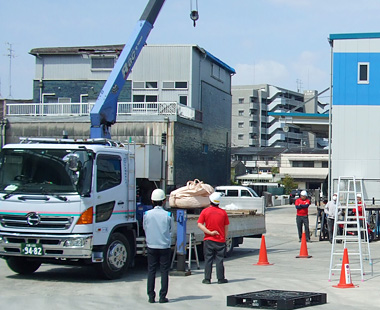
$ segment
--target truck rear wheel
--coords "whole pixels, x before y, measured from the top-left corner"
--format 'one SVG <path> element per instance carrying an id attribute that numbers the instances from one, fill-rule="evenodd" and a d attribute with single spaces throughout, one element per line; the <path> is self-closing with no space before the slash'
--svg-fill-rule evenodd
<path id="1" fill-rule="evenodd" d="M 225 257 L 230 257 L 232 255 L 234 246 L 235 246 L 235 242 L 234 238 L 226 238 L 226 246 Z"/>
<path id="2" fill-rule="evenodd" d="M 6 259 L 6 262 L 9 268 L 13 271 L 19 274 L 25 275 L 34 273 L 41 265 L 41 263 L 37 261 L 29 260 L 25 258 L 21 257 L 11 257 Z"/>
<path id="3" fill-rule="evenodd" d="M 103 252 L 103 262 L 96 265 L 102 277 L 109 280 L 121 278 L 128 268 L 131 260 L 131 251 L 129 243 L 126 237 L 120 233 L 113 233 L 110 237 L 108 242 Z"/>

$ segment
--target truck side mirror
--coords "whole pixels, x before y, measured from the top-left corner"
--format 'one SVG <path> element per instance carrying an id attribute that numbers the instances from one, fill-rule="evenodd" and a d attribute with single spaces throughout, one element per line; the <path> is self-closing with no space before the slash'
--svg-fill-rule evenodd
<path id="1" fill-rule="evenodd" d="M 68 166 L 68 168 L 72 171 L 76 172 L 76 171 L 80 170 L 81 164 L 79 157 L 77 154 L 70 153 L 65 156 L 64 156 L 63 160 Z"/>

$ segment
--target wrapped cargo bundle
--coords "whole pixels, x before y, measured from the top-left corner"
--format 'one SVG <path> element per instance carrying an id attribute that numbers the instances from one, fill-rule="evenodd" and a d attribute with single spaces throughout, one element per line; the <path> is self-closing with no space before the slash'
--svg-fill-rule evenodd
<path id="1" fill-rule="evenodd" d="M 193 181 L 188 181 L 186 185 L 173 191 L 170 193 L 169 202 L 170 207 L 185 209 L 189 209 L 200 208 L 209 206 L 210 202 L 208 196 L 214 192 L 214 188 L 211 186 L 202 182 L 197 179 Z"/>

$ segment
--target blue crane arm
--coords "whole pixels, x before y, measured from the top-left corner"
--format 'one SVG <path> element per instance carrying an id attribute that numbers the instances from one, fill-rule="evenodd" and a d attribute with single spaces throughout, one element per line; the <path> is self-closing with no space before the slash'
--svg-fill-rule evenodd
<path id="1" fill-rule="evenodd" d="M 133 66 L 147 39 L 157 17 L 165 1 L 166 0 L 149 0 L 147 5 L 126 45 L 124 47 L 110 75 L 102 89 L 97 99 L 95 104 L 90 113 L 91 126 L 90 131 L 90 138 L 111 138 L 110 128 L 116 121 L 118 97 Z"/>

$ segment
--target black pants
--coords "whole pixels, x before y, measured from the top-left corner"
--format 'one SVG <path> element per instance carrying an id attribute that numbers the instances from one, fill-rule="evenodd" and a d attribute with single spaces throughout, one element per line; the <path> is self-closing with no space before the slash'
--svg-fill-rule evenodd
<path id="1" fill-rule="evenodd" d="M 297 226 L 299 238 L 301 241 L 302 235 L 302 225 L 304 225 L 305 229 L 306 240 L 309 241 L 310 241 L 309 223 L 309 221 L 308 216 L 298 216 L 297 214 L 296 219 Z"/>
<path id="2" fill-rule="evenodd" d="M 329 240 L 331 244 L 333 239 L 334 222 L 335 220 L 331 218 L 329 218 L 327 219 L 328 223 L 328 228 Z M 337 235 L 342 235 L 342 230 L 343 230 L 338 224 L 337 226 Z"/>
<path id="3" fill-rule="evenodd" d="M 221 280 L 225 278 L 224 273 L 224 264 L 223 264 L 226 246 L 225 243 L 222 243 L 209 240 L 204 240 L 204 249 L 205 269 L 204 274 L 205 274 L 204 278 L 210 280 L 211 280 L 212 269 L 212 265 L 215 260 L 216 268 L 217 280 Z"/>
<path id="4" fill-rule="evenodd" d="M 148 272 L 147 289 L 147 293 L 149 297 L 154 299 L 156 295 L 155 292 L 155 281 L 156 271 L 159 265 L 160 266 L 161 278 L 161 289 L 159 293 L 159 298 L 163 300 L 166 296 L 168 291 L 169 278 L 170 262 L 171 250 L 170 248 L 166 249 L 156 249 L 148 248 L 147 254 L 148 262 Z"/>

